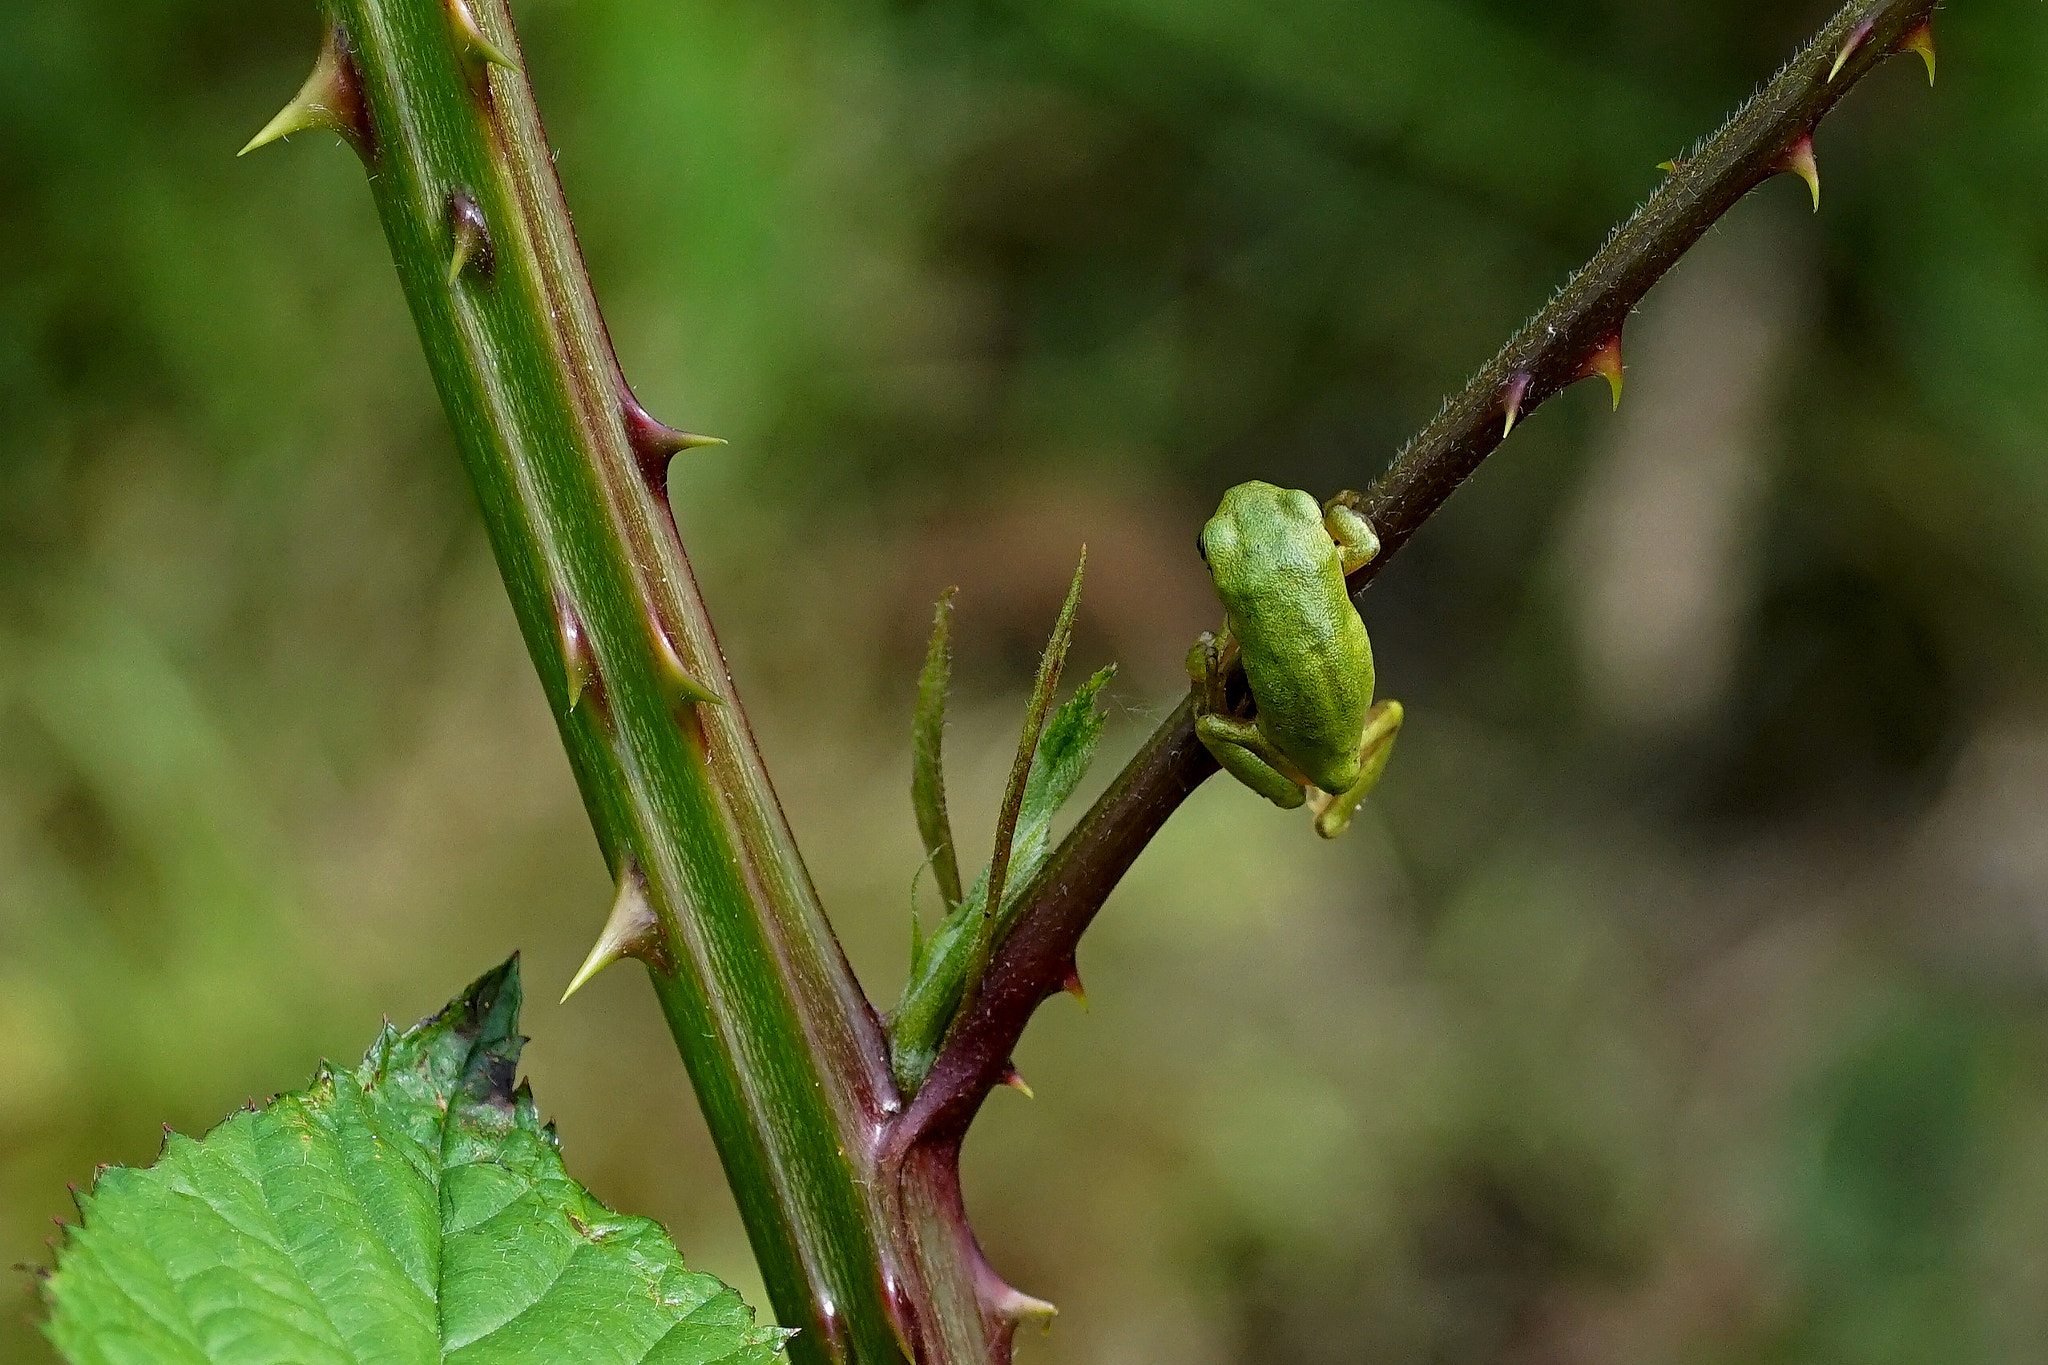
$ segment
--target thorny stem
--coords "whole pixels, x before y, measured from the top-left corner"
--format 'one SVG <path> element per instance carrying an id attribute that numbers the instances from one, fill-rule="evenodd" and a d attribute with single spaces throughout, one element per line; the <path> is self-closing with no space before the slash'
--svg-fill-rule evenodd
<path id="1" fill-rule="evenodd" d="M 620 893 L 620 924 L 657 927 L 620 936 L 646 963 L 700 1097 L 782 1322 L 804 1329 L 790 1348 L 794 1361 L 1002 1365 L 1018 1323 L 1051 1310 L 1002 1284 L 981 1256 L 960 1203 L 958 1144 L 1038 1004 L 1071 984 L 1078 939 L 1142 847 L 1216 766 L 1194 737 L 1192 698 L 1158 729 L 1027 888 L 1020 912 L 907 1113 L 892 1082 L 879 1022 L 839 952 L 777 807 L 665 506 L 666 457 L 701 440 L 659 426 L 637 405 L 619 372 L 584 274 L 503 0 L 323 0 L 330 42 L 304 92 L 255 142 L 309 127 L 332 127 L 361 154 L 433 374 L 476 486 L 511 597 Z M 1351 580 L 1357 593 L 1500 441 L 1510 412 L 1523 416 L 1611 352 L 1627 314 L 1661 275 L 1740 197 L 1779 168 L 1841 95 L 1928 19 L 1936 0 L 1855 0 L 1690 159 L 1356 501 L 1382 538 L 1382 554 Z"/>
<path id="2" fill-rule="evenodd" d="M 311 80 L 251 146 L 297 130 L 332 128 L 360 155 L 425 355 L 473 483 L 506 587 L 620 895 L 593 965 L 623 954 L 642 959 L 694 1084 L 781 1323 L 800 1330 L 788 1349 L 794 1365 L 885 1365 L 919 1357 L 955 1365 L 996 1360 L 1010 1307 L 958 1218 L 907 1224 L 904 1209 L 946 1206 L 880 1169 L 880 1137 L 900 1107 L 880 1026 L 826 923 L 762 765 L 666 505 L 668 457 L 703 440 L 660 426 L 639 407 L 618 368 L 578 250 L 504 0 L 322 0 L 327 39 Z M 920 1337 L 945 1340 L 947 1354 L 919 1353 Z"/>
<path id="3" fill-rule="evenodd" d="M 1681 161 L 1658 191 L 1610 236 L 1592 260 L 1485 365 L 1363 494 L 1346 499 L 1372 523 L 1382 543 L 1378 556 L 1348 579 L 1356 602 L 1389 560 L 1503 440 L 1508 428 L 1561 389 L 1593 373 L 1618 342 L 1625 320 L 1650 289 L 1708 229 L 1752 188 L 1790 166 L 1788 155 L 1809 150 L 1813 130 L 1851 86 L 1927 27 L 1938 0 L 1852 0 L 1714 134 Z M 899 1124 L 894 1145 L 905 1153 L 921 1145 L 956 1148 L 984 1097 L 1008 1073 L 1011 1053 L 1037 1006 L 1075 979 L 1078 941 L 1124 873 L 1173 812 L 1218 766 L 1195 736 L 1192 695 L 1158 728 L 1057 849 L 1026 892 L 1023 909 L 993 957 L 972 1009 L 957 1020 L 926 1083 Z M 1240 672 L 1231 681 L 1232 696 L 1245 700 Z"/>

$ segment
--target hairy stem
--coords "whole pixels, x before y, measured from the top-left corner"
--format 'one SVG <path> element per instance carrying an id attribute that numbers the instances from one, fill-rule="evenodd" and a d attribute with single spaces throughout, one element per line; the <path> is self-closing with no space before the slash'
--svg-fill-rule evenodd
<path id="1" fill-rule="evenodd" d="M 1382 543 L 1377 557 L 1349 578 L 1355 599 L 1432 514 L 1504 439 L 1513 425 L 1571 382 L 1598 374 L 1618 378 L 1620 335 L 1627 316 L 1651 288 L 1710 227 L 1752 188 L 1781 171 L 1796 171 L 1818 123 L 1858 79 L 1924 34 L 1937 0 L 1852 0 L 1761 90 L 1674 168 L 1664 185 L 1611 235 L 1593 259 L 1455 395 L 1363 494 L 1345 499 L 1369 519 Z M 1075 956 L 1080 938 L 1128 867 L 1184 799 L 1218 767 L 1195 736 L 1192 695 L 1157 730 L 1062 843 L 1027 891 L 1023 910 L 991 961 L 972 1010 L 958 1019 L 930 1076 L 897 1128 L 896 1148 L 956 1147 L 983 1099 L 1008 1071 L 1010 1055 L 1037 1006 L 1076 979 Z M 1234 699 L 1246 701 L 1240 672 L 1230 683 Z"/>

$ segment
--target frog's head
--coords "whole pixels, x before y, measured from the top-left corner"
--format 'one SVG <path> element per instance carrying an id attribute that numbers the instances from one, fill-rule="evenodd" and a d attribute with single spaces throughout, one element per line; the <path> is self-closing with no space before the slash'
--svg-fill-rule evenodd
<path id="1" fill-rule="evenodd" d="M 1300 537 L 1327 542 L 1320 504 L 1306 491 L 1282 488 L 1262 481 L 1248 481 L 1226 491 L 1218 510 L 1199 533 L 1196 547 L 1213 575 L 1230 575 L 1243 567 L 1246 561 L 1300 543 Z"/>

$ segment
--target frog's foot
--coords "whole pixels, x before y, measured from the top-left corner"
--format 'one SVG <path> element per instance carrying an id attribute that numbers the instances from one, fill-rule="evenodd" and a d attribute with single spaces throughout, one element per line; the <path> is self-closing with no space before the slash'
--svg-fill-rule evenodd
<path id="1" fill-rule="evenodd" d="M 1196 731 L 1198 738 L 1227 772 L 1251 789 L 1286 810 L 1300 807 L 1306 798 L 1304 781 L 1291 773 L 1291 764 L 1275 749 L 1253 722 L 1207 713 L 1197 718 Z"/>
<path id="2" fill-rule="evenodd" d="M 1386 765 L 1405 714 L 1399 701 L 1380 701 L 1369 710 L 1361 741 L 1359 777 L 1347 791 L 1335 794 L 1317 793 L 1313 799 L 1316 831 L 1323 838 L 1335 838 L 1347 828 L 1356 811 L 1377 784 Z"/>
<path id="3" fill-rule="evenodd" d="M 1227 711 L 1224 689 L 1225 660 L 1231 641 L 1227 630 L 1221 634 L 1204 631 L 1189 651 L 1186 661 L 1186 670 L 1195 693 L 1198 714 Z"/>

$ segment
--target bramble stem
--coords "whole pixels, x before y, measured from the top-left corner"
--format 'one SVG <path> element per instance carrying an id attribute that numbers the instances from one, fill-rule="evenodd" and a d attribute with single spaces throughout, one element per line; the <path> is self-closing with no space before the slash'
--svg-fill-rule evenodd
<path id="1" fill-rule="evenodd" d="M 948 1283 L 902 1235 L 898 1199 L 878 1173 L 878 1135 L 899 1107 L 882 1032 L 824 917 L 766 776 L 666 505 L 667 458 L 702 441 L 662 427 L 640 409 L 621 376 L 587 279 L 503 0 L 322 0 L 329 33 L 314 79 L 266 134 L 319 126 L 338 130 L 360 154 L 427 360 L 477 492 L 499 566 L 606 859 L 622 890 L 619 951 L 643 959 L 700 1099 L 781 1323 L 801 1330 L 789 1353 L 801 1365 L 857 1360 L 882 1365 L 908 1358 L 898 1321 L 934 1317 L 933 1302 L 979 1304 L 980 1281 L 963 1273 Z"/>
<path id="2" fill-rule="evenodd" d="M 1016 917 L 907 1112 L 892 1077 L 880 1022 L 847 967 L 780 813 L 667 510 L 666 459 L 700 441 L 652 421 L 633 398 L 617 366 L 580 257 L 503 0 L 323 0 L 329 42 L 304 92 L 255 142 L 312 126 L 337 130 L 361 156 L 430 368 L 473 481 L 502 574 L 608 864 L 621 884 L 622 919 L 621 952 L 644 960 L 714 1136 L 781 1322 L 802 1329 L 789 1351 L 796 1363 L 1001 1365 L 1018 1323 L 1050 1310 L 996 1279 L 976 1246 L 960 1203 L 958 1144 L 1040 1002 L 1073 982 L 1077 942 L 1135 856 L 1216 765 L 1194 736 L 1192 698 L 1159 728 L 1026 888 Z M 1507 425 L 1610 358 L 1629 310 L 1708 227 L 1791 154 L 1847 89 L 1927 22 L 1936 0 L 1855 0 L 1692 156 L 1353 503 L 1375 526 L 1383 550 L 1350 581 L 1355 595 L 1502 439 Z M 1243 708 L 1240 674 L 1228 696 Z"/>
<path id="3" fill-rule="evenodd" d="M 1504 439 L 1508 428 L 1568 384 L 1597 372 L 1604 350 L 1618 342 L 1625 319 L 1651 288 L 1708 229 L 1752 188 L 1789 166 L 1787 158 L 1852 86 L 1929 23 L 1937 0 L 1852 0 L 1762 89 L 1678 165 L 1658 191 L 1612 234 L 1591 261 L 1485 365 L 1363 494 L 1345 499 L 1369 519 L 1381 540 L 1381 553 L 1349 579 L 1355 601 L 1400 548 Z M 1035 1009 L 1073 977 L 1079 940 L 1124 873 L 1181 802 L 1218 767 L 1194 734 L 1192 697 L 1162 724 L 1066 838 L 1026 891 L 1024 908 L 994 956 L 972 1012 L 957 1022 L 935 1066 L 899 1127 L 898 1146 L 957 1145 L 983 1100 L 1008 1070 L 1010 1056 Z M 1244 701 L 1241 672 L 1232 681 L 1233 697 Z"/>

